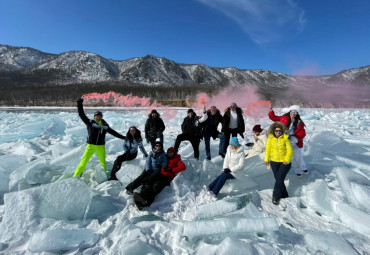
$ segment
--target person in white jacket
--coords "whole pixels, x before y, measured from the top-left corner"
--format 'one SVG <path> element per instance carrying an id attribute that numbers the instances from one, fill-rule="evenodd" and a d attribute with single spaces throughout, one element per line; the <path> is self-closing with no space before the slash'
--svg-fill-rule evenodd
<path id="1" fill-rule="evenodd" d="M 259 154 L 264 152 L 265 150 L 267 139 L 267 134 L 266 130 L 261 129 L 261 125 L 255 125 L 252 130 L 254 133 L 254 141 L 253 146 L 250 151 L 245 151 L 246 155 L 246 159 L 248 159 Z"/>
<path id="2" fill-rule="evenodd" d="M 230 174 L 238 171 L 242 171 L 244 167 L 245 156 L 244 151 L 244 147 L 239 144 L 237 137 L 233 137 L 230 141 L 230 144 L 227 149 L 223 166 L 223 170 L 222 174 L 217 177 L 207 188 L 217 196 L 219 192 L 224 185 L 227 179 L 235 179 L 234 174 Z"/>

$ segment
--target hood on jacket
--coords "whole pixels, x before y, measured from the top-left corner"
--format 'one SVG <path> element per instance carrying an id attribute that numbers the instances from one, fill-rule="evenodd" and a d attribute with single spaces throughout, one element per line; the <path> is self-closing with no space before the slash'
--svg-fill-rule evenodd
<path id="1" fill-rule="evenodd" d="M 173 155 L 176 155 L 176 151 L 174 147 L 171 147 L 167 149 L 167 154 L 170 150 L 171 151 L 175 154 Z"/>
<path id="2" fill-rule="evenodd" d="M 271 124 L 268 130 L 268 131 L 267 135 L 271 134 L 274 135 L 274 131 L 277 127 L 281 128 L 282 131 L 283 129 L 283 134 L 289 135 L 289 131 L 288 129 L 283 123 L 279 122 L 273 122 L 275 123 Z"/>
<path id="3" fill-rule="evenodd" d="M 237 113 L 241 113 L 242 115 L 243 112 L 241 108 L 237 106 L 235 109 Z M 225 112 L 231 111 L 230 107 L 227 107 L 224 112 L 227 113 Z"/>

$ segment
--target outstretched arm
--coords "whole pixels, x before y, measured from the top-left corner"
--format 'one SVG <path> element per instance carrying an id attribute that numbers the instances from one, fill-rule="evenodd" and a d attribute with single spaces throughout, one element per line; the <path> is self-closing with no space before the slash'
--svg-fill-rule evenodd
<path id="1" fill-rule="evenodd" d="M 87 125 L 90 125 L 90 121 L 86 115 L 85 115 L 83 107 L 83 96 L 76 101 L 77 103 L 78 112 L 79 116 L 83 122 Z"/>
<path id="2" fill-rule="evenodd" d="M 109 127 L 107 131 L 108 133 L 116 137 L 121 139 L 125 139 L 126 137 L 120 134 L 113 129 Z"/>

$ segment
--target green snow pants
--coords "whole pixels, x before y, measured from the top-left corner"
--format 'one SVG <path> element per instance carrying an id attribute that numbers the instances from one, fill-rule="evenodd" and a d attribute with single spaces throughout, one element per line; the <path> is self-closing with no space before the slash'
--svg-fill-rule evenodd
<path id="1" fill-rule="evenodd" d="M 86 167 L 87 164 L 91 157 L 96 153 L 99 160 L 99 162 L 104 168 L 104 169 L 106 173 L 106 168 L 105 157 L 106 159 L 105 145 L 96 145 L 88 144 L 79 165 L 77 167 L 73 176 L 73 177 L 80 176 L 81 176 Z"/>

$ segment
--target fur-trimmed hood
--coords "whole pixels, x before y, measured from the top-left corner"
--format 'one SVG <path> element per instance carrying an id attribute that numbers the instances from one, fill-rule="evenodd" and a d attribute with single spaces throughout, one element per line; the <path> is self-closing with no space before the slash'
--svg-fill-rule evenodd
<path id="1" fill-rule="evenodd" d="M 289 130 L 283 123 L 279 122 L 273 122 L 275 123 L 271 124 L 268 130 L 267 135 L 271 134 L 274 135 L 274 130 L 278 127 L 282 129 L 284 134 L 288 135 L 289 137 Z"/>

